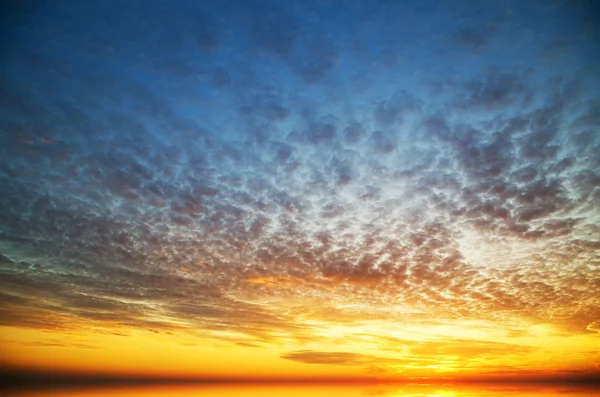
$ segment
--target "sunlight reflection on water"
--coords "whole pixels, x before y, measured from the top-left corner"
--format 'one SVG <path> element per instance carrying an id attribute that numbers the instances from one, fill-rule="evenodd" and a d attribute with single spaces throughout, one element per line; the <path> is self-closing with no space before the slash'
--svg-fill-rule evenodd
<path id="1" fill-rule="evenodd" d="M 59 396 L 72 397 L 76 396 L 89 397 L 103 396 L 108 397 L 156 397 L 160 396 L 179 397 L 209 397 L 213 396 L 234 397 L 250 396 L 265 397 L 285 396 L 296 397 L 304 396 L 315 397 L 347 397 L 370 396 L 393 397 L 498 397 L 502 396 L 521 397 L 553 396 L 570 397 L 600 397 L 600 390 L 596 388 L 568 386 L 500 385 L 467 386 L 463 385 L 352 385 L 308 385 L 304 384 L 266 385 L 230 385 L 221 384 L 217 385 L 120 387 L 55 389 L 42 391 L 31 391 L 9 394 L 13 397 L 42 397 Z"/>

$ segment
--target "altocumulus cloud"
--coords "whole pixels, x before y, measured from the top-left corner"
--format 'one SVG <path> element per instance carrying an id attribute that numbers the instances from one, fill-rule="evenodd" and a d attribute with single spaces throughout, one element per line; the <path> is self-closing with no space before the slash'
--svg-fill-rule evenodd
<path id="1" fill-rule="evenodd" d="M 384 309 L 392 303 L 449 318 L 491 319 L 508 325 L 515 313 L 530 322 L 551 322 L 575 332 L 594 332 L 600 315 L 600 228 L 600 152 L 597 59 L 590 55 L 592 33 L 573 33 L 565 62 L 549 60 L 548 52 L 568 27 L 555 27 L 552 14 L 585 21 L 585 10 L 559 8 L 550 12 L 539 3 L 527 11 L 493 5 L 475 21 L 468 5 L 452 2 L 415 8 L 402 2 L 357 1 L 340 9 L 306 1 L 295 5 L 266 1 L 179 2 L 165 10 L 162 1 L 150 1 L 141 9 L 115 1 L 41 4 L 22 16 L 2 65 L 0 100 L 0 320 L 1 324 L 44 329 L 89 324 L 144 328 L 165 332 L 201 329 L 210 332 L 230 331 L 247 335 L 246 343 L 286 338 L 310 338 L 313 330 L 307 318 L 336 322 L 356 316 L 385 319 L 395 314 Z M 301 351 L 283 356 L 295 361 L 352 365 L 380 359 L 353 354 Z M 410 349 L 451 354 L 462 345 L 419 346 Z M 504 346 L 472 346 L 471 354 L 493 353 Z M 360 311 L 335 307 L 337 302 L 354 302 L 365 308 Z M 315 302 L 332 302 L 319 310 L 310 309 Z M 496 56 L 500 48 L 515 48 L 500 58 Z M 531 41 L 516 39 L 528 33 Z"/>

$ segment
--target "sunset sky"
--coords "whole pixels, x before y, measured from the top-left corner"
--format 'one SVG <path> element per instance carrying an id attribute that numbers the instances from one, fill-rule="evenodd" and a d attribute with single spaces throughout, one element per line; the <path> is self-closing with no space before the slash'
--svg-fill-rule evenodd
<path id="1" fill-rule="evenodd" d="M 600 375 L 600 8 L 594 0 L 403 1 L 399 0 L 28 0 L 1 14 L 0 86 L 0 366 L 30 370 L 229 379 L 411 379 L 559 377 Z"/>

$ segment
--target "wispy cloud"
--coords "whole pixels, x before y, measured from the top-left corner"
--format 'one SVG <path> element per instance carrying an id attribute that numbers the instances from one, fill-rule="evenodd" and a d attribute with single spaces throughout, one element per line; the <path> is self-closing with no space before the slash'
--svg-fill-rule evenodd
<path id="1" fill-rule="evenodd" d="M 314 364 L 360 366 L 370 366 L 386 364 L 398 364 L 415 362 L 419 360 L 405 360 L 381 357 L 345 352 L 332 352 L 310 351 L 295 351 L 280 356 L 285 359 L 292 360 L 308 364 Z"/>

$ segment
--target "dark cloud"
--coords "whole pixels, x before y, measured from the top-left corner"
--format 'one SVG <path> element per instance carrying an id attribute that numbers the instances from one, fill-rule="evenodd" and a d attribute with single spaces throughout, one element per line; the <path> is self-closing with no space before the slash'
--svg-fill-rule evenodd
<path id="1" fill-rule="evenodd" d="M 282 358 L 297 361 L 308 364 L 319 364 L 342 365 L 363 365 L 369 356 L 359 354 L 344 352 L 325 352 L 303 351 L 297 351 L 299 352 L 294 352 L 283 355 Z"/>
<path id="2" fill-rule="evenodd" d="M 358 123 L 353 123 L 344 129 L 343 135 L 346 143 L 350 144 L 354 144 L 358 142 L 365 134 L 364 128 Z"/>
<path id="3" fill-rule="evenodd" d="M 558 37 L 553 40 L 544 46 L 541 50 L 541 55 L 544 59 L 551 60 L 555 60 L 569 55 L 573 50 L 574 40 L 566 37 Z"/>
<path id="4" fill-rule="evenodd" d="M 391 132 L 385 132 L 378 130 L 372 133 L 368 141 L 368 145 L 369 143 L 377 155 L 383 155 L 391 153 L 395 149 L 396 145 L 392 136 Z"/>
<path id="5" fill-rule="evenodd" d="M 297 351 L 282 355 L 281 358 L 296 361 L 307 364 L 319 364 L 334 365 L 355 366 L 359 366 L 390 363 L 400 363 L 407 360 L 400 360 L 360 354 L 344 352 L 330 352 L 308 351 Z"/>
<path id="6" fill-rule="evenodd" d="M 285 59 L 290 56 L 301 33 L 301 29 L 291 12 L 283 8 L 265 6 L 263 9 L 254 9 L 248 14 L 251 36 L 261 48 Z"/>
<path id="7" fill-rule="evenodd" d="M 397 123 L 401 123 L 403 116 L 412 112 L 419 110 L 420 106 L 421 106 L 420 101 L 416 100 L 411 94 L 405 91 L 399 91 L 392 97 L 385 101 L 380 102 L 375 108 L 373 112 L 373 118 L 382 128 L 394 126 Z"/>
<path id="8" fill-rule="evenodd" d="M 322 120 L 324 121 L 319 121 L 309 124 L 305 133 L 307 143 L 315 145 L 324 144 L 331 142 L 336 136 L 337 130 L 336 126 L 331 122 L 326 121 L 328 120 Z"/>
<path id="9" fill-rule="evenodd" d="M 212 73 L 211 80 L 211 84 L 217 88 L 221 88 L 227 86 L 231 83 L 231 77 L 227 71 L 222 68 L 218 68 Z"/>
<path id="10" fill-rule="evenodd" d="M 337 47 L 331 36 L 325 33 L 311 35 L 310 37 L 304 38 L 303 43 L 298 49 L 296 54 L 290 59 L 291 67 L 302 79 L 305 83 L 310 85 L 322 82 L 326 78 L 329 71 L 336 65 L 339 56 Z"/>
<path id="11" fill-rule="evenodd" d="M 455 43 L 468 49 L 474 51 L 480 51 L 486 47 L 488 43 L 489 39 L 483 34 L 474 29 L 463 28 L 454 33 L 451 38 Z"/>
<path id="12" fill-rule="evenodd" d="M 523 77 L 506 71 L 496 70 L 491 70 L 481 79 L 474 79 L 466 82 L 464 86 L 464 93 L 457 99 L 458 107 L 462 109 L 479 110 L 487 111 L 498 110 L 511 105 L 521 104 L 526 105 L 530 101 L 531 95 L 528 91 Z"/>

